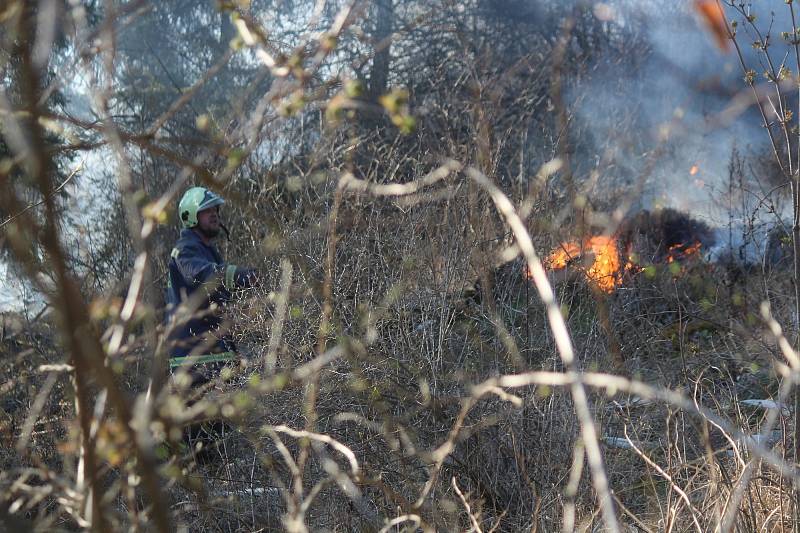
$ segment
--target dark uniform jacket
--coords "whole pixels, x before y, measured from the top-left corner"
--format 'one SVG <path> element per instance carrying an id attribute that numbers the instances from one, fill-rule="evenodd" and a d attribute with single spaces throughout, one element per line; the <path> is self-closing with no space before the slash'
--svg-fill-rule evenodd
<path id="1" fill-rule="evenodd" d="M 229 359 L 235 350 L 235 346 L 229 335 L 219 331 L 223 321 L 222 308 L 230 301 L 233 290 L 254 285 L 256 277 L 254 271 L 225 263 L 217 249 L 212 245 L 205 244 L 200 236 L 193 229 L 183 229 L 171 254 L 168 277 L 166 322 L 172 328 L 168 338 L 171 367 L 178 366 L 183 362 L 180 358 L 188 356 L 199 356 L 203 358 L 196 362 L 209 362 Z M 179 306 L 185 302 L 190 311 L 180 311 Z M 208 354 L 225 354 L 215 358 Z M 216 309 L 211 309 L 212 304 L 216 304 Z"/>

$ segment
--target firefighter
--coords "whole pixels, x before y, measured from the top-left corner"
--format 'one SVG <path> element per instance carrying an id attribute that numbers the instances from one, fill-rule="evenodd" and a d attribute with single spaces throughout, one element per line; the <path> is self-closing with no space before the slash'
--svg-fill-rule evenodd
<path id="1" fill-rule="evenodd" d="M 183 229 L 170 257 L 166 298 L 167 306 L 166 318 L 168 326 L 169 365 L 172 375 L 184 370 L 189 378 L 188 387 L 195 388 L 213 381 L 225 365 L 235 364 L 238 359 L 235 346 L 222 315 L 223 308 L 230 301 L 235 290 L 254 286 L 258 281 L 257 271 L 225 262 L 212 242 L 223 231 L 228 233 L 220 218 L 220 208 L 225 202 L 222 197 L 203 187 L 193 187 L 185 192 L 179 204 L 179 215 Z M 199 462 L 213 461 L 213 449 L 227 431 L 227 425 L 218 419 L 192 424 L 184 428 L 183 439 Z"/>
<path id="2" fill-rule="evenodd" d="M 235 290 L 255 286 L 258 278 L 255 270 L 226 263 L 212 242 L 223 231 L 228 233 L 220 218 L 220 208 L 225 202 L 222 197 L 203 187 L 193 187 L 186 191 L 179 203 L 179 215 L 183 229 L 170 257 L 166 300 L 167 306 L 166 318 L 170 333 L 168 337 L 170 371 L 175 372 L 183 368 L 187 369 L 193 386 L 199 386 L 213 379 L 222 367 L 237 360 L 236 348 L 223 319 L 222 312 Z"/>

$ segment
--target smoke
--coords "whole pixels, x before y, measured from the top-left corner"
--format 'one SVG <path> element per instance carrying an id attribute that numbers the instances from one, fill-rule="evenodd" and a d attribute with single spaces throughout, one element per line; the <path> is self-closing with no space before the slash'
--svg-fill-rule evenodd
<path id="1" fill-rule="evenodd" d="M 594 4 L 593 14 L 625 36 L 622 51 L 612 50 L 612 57 L 600 57 L 590 70 L 590 76 L 571 87 L 568 97 L 580 135 L 587 135 L 595 141 L 591 147 L 600 154 L 578 153 L 581 160 L 603 157 L 611 174 L 607 181 L 621 181 L 629 186 L 645 179 L 644 187 L 632 199 L 635 210 L 669 207 L 688 212 L 714 226 L 728 224 L 727 202 L 721 201 L 720 193 L 729 190 L 731 157 L 735 150 L 752 159 L 767 150 L 768 139 L 755 105 L 733 118 L 721 120 L 733 97 L 747 89 L 735 50 L 722 51 L 698 16 L 689 0 L 673 3 L 617 0 Z M 766 67 L 759 51 L 750 46 L 757 37 L 747 34 L 740 23 L 739 37 L 745 62 L 757 72 L 764 72 Z M 769 25 L 776 41 L 787 22 L 777 14 L 770 18 L 767 9 L 758 22 L 765 33 Z M 727 12 L 729 20 L 737 20 L 733 12 Z M 757 176 L 763 184 L 770 176 Z"/>

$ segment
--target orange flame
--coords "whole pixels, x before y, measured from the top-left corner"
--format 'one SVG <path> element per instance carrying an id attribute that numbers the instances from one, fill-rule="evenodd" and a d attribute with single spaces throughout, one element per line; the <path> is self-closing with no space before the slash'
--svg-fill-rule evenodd
<path id="1" fill-rule="evenodd" d="M 721 7 L 716 0 L 695 0 L 694 7 L 707 27 L 721 51 L 726 52 L 730 49 L 730 36 L 725 15 Z"/>
<path id="2" fill-rule="evenodd" d="M 698 165 L 693 165 L 690 169 L 690 175 L 694 176 L 695 175 L 698 173 L 699 169 Z"/>
<path id="3" fill-rule="evenodd" d="M 551 253 L 546 262 L 552 269 L 556 270 L 565 268 L 570 262 L 581 255 L 581 247 L 576 243 L 565 243 Z"/>
<path id="4" fill-rule="evenodd" d="M 562 243 L 559 247 L 552 251 L 545 261 L 545 265 L 552 270 L 559 270 L 571 266 L 581 269 L 585 276 L 593 286 L 606 293 L 611 293 L 622 281 L 623 275 L 627 272 L 636 272 L 642 270 L 630 256 L 625 260 L 624 264 L 615 238 L 608 236 L 595 236 L 585 240 L 583 246 L 573 242 Z M 692 244 L 676 244 L 669 247 L 665 259 L 666 263 L 680 262 L 699 257 L 701 243 L 696 241 Z M 585 258 L 591 259 L 592 263 L 586 267 L 587 261 L 581 261 Z"/>
<path id="5" fill-rule="evenodd" d="M 612 292 L 621 281 L 621 263 L 620 256 L 615 239 L 609 236 L 595 236 L 586 240 L 583 246 L 573 242 L 563 244 L 551 253 L 545 263 L 553 270 L 563 269 L 576 259 L 587 253 L 591 253 L 593 257 L 593 263 L 585 268 L 584 274 L 591 283 L 601 290 L 608 293 Z M 628 269 L 632 264 L 629 260 L 624 267 Z"/>
<path id="6" fill-rule="evenodd" d="M 669 247 L 667 251 L 667 255 L 666 259 L 667 263 L 672 263 L 676 261 L 680 261 L 699 256 L 699 252 L 701 247 L 701 242 L 696 242 L 690 245 L 686 244 L 676 244 Z"/>

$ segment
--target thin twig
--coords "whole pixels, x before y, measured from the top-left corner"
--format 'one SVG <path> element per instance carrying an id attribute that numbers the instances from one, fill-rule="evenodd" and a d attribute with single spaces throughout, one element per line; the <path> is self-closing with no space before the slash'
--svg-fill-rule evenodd
<path id="1" fill-rule="evenodd" d="M 85 163 L 85 159 L 83 159 L 76 168 L 72 170 L 68 176 L 56 188 L 52 190 L 47 197 L 35 203 L 28 205 L 21 211 L 9 217 L 0 224 L 0 229 L 28 211 L 43 204 L 61 191 L 72 179 L 77 173 L 81 171 Z"/>
<path id="2" fill-rule="evenodd" d="M 285 319 L 292 279 L 292 264 L 286 259 L 281 259 L 281 274 L 280 288 L 275 300 L 275 311 L 270 336 L 265 364 L 265 372 L 269 374 L 274 371 L 277 361 L 277 353 L 281 342 L 283 327 Z"/>
<path id="3" fill-rule="evenodd" d="M 482 530 L 476 518 L 472 512 L 469 504 L 465 497 L 457 485 L 456 478 L 452 476 L 451 480 L 451 484 L 462 503 L 471 522 L 474 530 L 478 532 L 478 533 L 482 533 Z"/>

